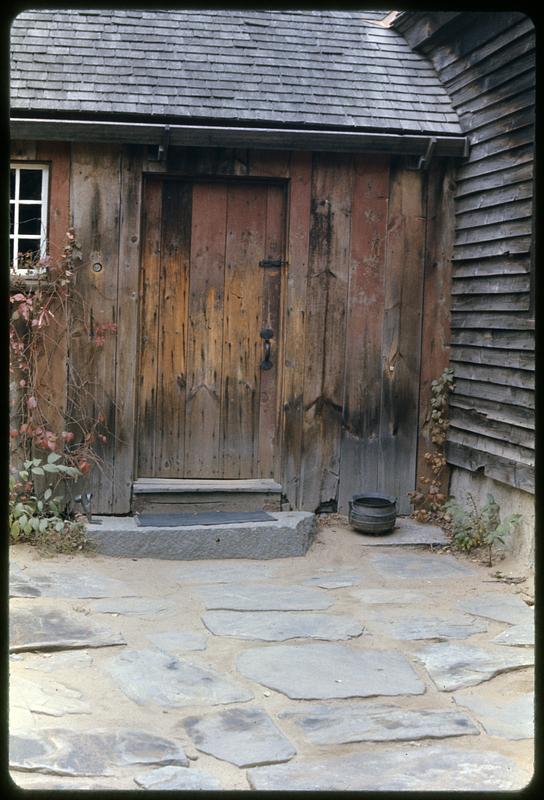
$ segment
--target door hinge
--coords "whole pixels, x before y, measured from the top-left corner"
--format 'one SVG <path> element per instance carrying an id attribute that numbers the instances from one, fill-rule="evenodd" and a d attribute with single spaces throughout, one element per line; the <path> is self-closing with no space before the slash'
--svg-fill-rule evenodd
<path id="1" fill-rule="evenodd" d="M 288 262 L 280 259 L 272 260 L 274 259 L 265 260 L 267 259 L 259 261 L 259 266 L 265 268 L 277 268 L 286 265 Z"/>

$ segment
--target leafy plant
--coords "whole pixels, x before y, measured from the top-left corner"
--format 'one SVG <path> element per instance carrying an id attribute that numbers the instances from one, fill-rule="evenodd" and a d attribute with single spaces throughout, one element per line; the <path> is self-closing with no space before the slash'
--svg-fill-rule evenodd
<path id="1" fill-rule="evenodd" d="M 419 476 L 419 484 L 416 491 L 407 493 L 413 508 L 412 517 L 421 522 L 427 522 L 433 519 L 443 521 L 443 507 L 447 497 L 446 488 L 444 484 L 444 471 L 446 467 L 445 447 L 448 425 L 448 396 L 453 387 L 454 376 L 453 369 L 447 367 L 438 379 L 431 382 L 431 398 L 430 439 L 434 446 L 434 450 L 423 453 L 430 474 Z"/>
<path id="2" fill-rule="evenodd" d="M 445 518 L 451 525 L 453 545 L 461 550 L 469 552 L 478 547 L 488 547 L 488 565 L 492 567 L 492 549 L 497 543 L 504 544 L 505 537 L 512 534 L 521 521 L 521 514 L 513 514 L 501 522 L 500 513 L 500 507 L 491 494 L 487 494 L 487 503 L 479 509 L 472 494 L 467 493 L 467 499 L 470 506 L 469 510 L 462 506 L 453 498 L 444 504 Z"/>
<path id="3" fill-rule="evenodd" d="M 9 515 L 9 532 L 11 542 L 28 542 L 53 546 L 56 550 L 82 548 L 85 540 L 85 525 L 64 509 L 64 495 L 59 493 L 60 485 L 64 480 L 76 480 L 83 474 L 75 467 L 61 463 L 61 455 L 52 451 L 45 461 L 39 458 L 30 459 L 25 461 L 22 469 L 16 471 L 10 478 Z"/>

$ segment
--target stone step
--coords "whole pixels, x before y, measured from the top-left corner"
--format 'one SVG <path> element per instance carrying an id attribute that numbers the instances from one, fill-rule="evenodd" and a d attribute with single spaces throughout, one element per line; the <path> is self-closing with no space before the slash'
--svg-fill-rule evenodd
<path id="1" fill-rule="evenodd" d="M 221 480 L 140 478 L 133 483 L 133 512 L 168 513 L 182 510 L 188 512 L 221 511 L 253 511 L 258 510 L 281 511 L 281 496 L 282 488 L 280 484 L 271 479 L 231 479 Z"/>
<path id="2" fill-rule="evenodd" d="M 316 518 L 312 512 L 273 512 L 274 521 L 234 523 L 215 525 L 200 525 L 176 527 L 139 527 L 133 517 L 98 516 L 87 527 L 87 537 L 98 553 L 110 556 L 182 560 L 240 558 L 253 559 L 266 559 L 301 556 L 306 553 L 316 532 Z"/>

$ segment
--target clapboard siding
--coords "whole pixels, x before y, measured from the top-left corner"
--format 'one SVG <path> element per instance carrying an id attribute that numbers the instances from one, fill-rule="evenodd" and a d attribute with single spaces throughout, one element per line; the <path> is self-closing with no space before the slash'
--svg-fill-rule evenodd
<path id="1" fill-rule="evenodd" d="M 396 26 L 414 47 L 430 59 L 458 114 L 463 131 L 471 143 L 469 158 L 458 168 L 455 207 L 455 240 L 452 270 L 451 362 L 457 382 L 451 398 L 451 426 L 448 448 L 449 463 L 476 471 L 533 492 L 534 436 L 534 356 L 533 263 L 532 240 L 534 215 L 533 200 L 535 89 L 535 35 L 533 22 L 520 12 L 461 13 L 443 22 L 424 12 L 401 15 Z"/>

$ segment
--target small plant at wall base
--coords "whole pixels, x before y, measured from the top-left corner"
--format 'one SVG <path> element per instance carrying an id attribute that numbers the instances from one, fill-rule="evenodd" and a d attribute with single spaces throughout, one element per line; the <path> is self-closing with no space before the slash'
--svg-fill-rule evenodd
<path id="1" fill-rule="evenodd" d="M 103 467 L 95 443 L 105 444 L 110 434 L 105 425 L 105 415 L 93 394 L 93 387 L 87 374 L 80 375 L 70 362 L 67 406 L 64 391 L 59 392 L 51 371 L 57 370 L 56 382 L 63 386 L 69 347 L 82 335 L 88 344 L 87 364 L 91 367 L 103 348 L 108 335 L 115 332 L 115 325 L 109 321 L 97 326 L 76 286 L 75 278 L 83 263 L 74 233 L 70 229 L 61 258 L 56 261 L 32 253 L 21 256 L 18 267 L 35 269 L 39 277 L 31 282 L 18 272 L 11 271 L 11 309 L 9 331 L 10 357 L 10 535 L 11 541 L 44 541 L 46 533 L 51 542 L 79 545 L 83 524 L 67 509 L 65 495 L 70 483 L 87 474 L 93 466 Z M 55 484 L 47 486 L 47 478 Z"/>
<path id="2" fill-rule="evenodd" d="M 85 542 L 85 525 L 75 516 L 66 511 L 64 495 L 58 494 L 61 482 L 67 479 L 75 480 L 82 475 L 78 469 L 59 463 L 62 457 L 57 453 L 51 452 L 45 461 L 38 458 L 25 461 L 21 470 L 17 470 L 10 478 L 9 495 L 9 529 L 11 542 L 27 542 L 52 547 L 56 550 L 82 549 Z"/>
<path id="3" fill-rule="evenodd" d="M 488 566 L 492 566 L 492 549 L 498 544 L 504 544 L 505 537 L 511 535 L 519 525 L 521 520 L 521 514 L 514 514 L 502 521 L 500 517 L 500 507 L 492 495 L 488 493 L 486 505 L 479 509 L 472 494 L 467 493 L 467 503 L 468 509 L 462 506 L 453 498 L 444 504 L 444 508 L 446 515 L 446 520 L 451 523 L 452 541 L 453 545 L 459 549 L 468 552 L 480 547 L 487 547 L 488 559 Z"/>
<path id="4" fill-rule="evenodd" d="M 434 380 L 431 385 L 431 407 L 430 438 L 435 449 L 424 453 L 424 458 L 429 468 L 429 475 L 419 476 L 418 487 L 416 491 L 407 493 L 413 508 L 412 517 L 421 522 L 427 522 L 433 520 L 444 523 L 444 504 L 448 498 L 443 486 L 444 480 L 444 471 L 446 467 L 445 445 L 449 423 L 448 418 L 448 396 L 454 385 L 454 376 L 453 369 L 447 367 L 438 379 Z"/>

